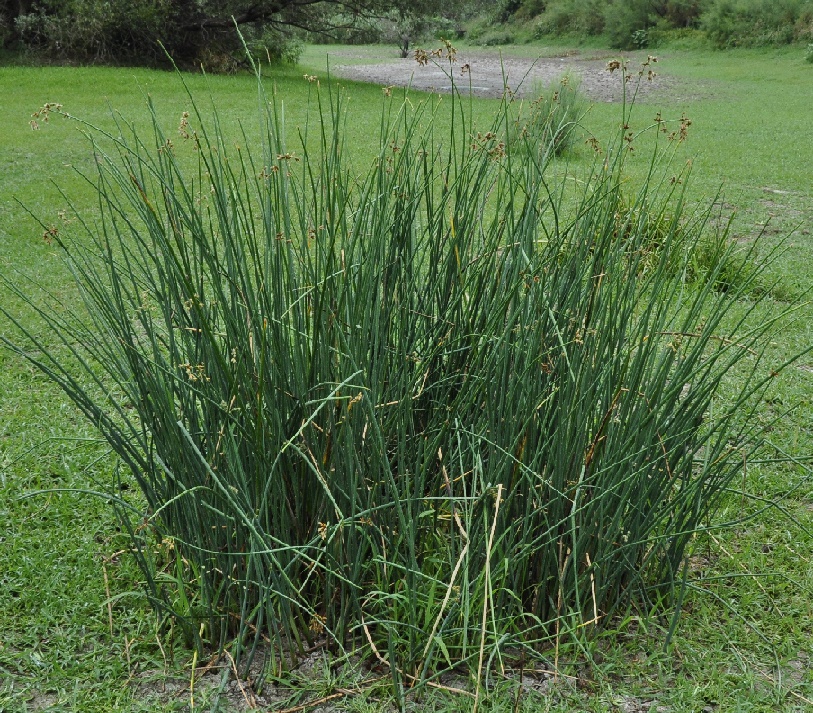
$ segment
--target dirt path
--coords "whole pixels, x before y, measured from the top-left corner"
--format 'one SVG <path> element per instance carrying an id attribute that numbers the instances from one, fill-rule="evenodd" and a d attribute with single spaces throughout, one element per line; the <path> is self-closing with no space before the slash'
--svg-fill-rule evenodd
<path id="1" fill-rule="evenodd" d="M 392 49 L 382 45 L 380 55 L 354 53 L 353 48 L 331 53 L 334 73 L 345 78 L 397 87 L 410 86 L 424 91 L 451 92 L 452 79 L 459 90 L 468 91 L 469 86 L 475 95 L 485 97 L 501 97 L 506 85 L 519 96 L 531 94 L 568 73 L 579 78 L 582 90 L 592 101 L 607 102 L 619 101 L 623 98 L 622 73 L 607 71 L 607 62 L 618 55 L 572 52 L 556 57 L 541 57 L 537 59 L 499 56 L 495 51 L 468 51 L 459 53 L 456 62 L 451 67 L 446 60 L 420 67 L 414 59 L 391 59 Z M 641 98 L 654 93 L 673 93 L 679 89 L 677 79 L 659 74 L 656 64 L 650 67 L 658 73 L 651 81 L 641 80 L 639 92 Z M 633 85 L 646 54 L 635 53 L 630 60 L 629 68 L 633 75 Z"/>

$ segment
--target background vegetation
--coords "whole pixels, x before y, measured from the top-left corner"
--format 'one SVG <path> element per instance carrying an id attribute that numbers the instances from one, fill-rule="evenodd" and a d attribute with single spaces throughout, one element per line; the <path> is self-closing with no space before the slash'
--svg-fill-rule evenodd
<path id="1" fill-rule="evenodd" d="M 196 66 L 203 62 L 210 71 L 231 71 L 246 65 L 243 47 L 234 30 L 236 24 L 254 52 L 267 61 L 296 61 L 302 40 L 367 41 L 385 40 L 407 48 L 412 40 L 434 30 L 455 31 L 455 21 L 467 12 L 461 0 L 442 3 L 434 0 L 384 2 L 380 0 L 277 0 L 213 2 L 208 0 L 111 0 L 88 2 L 81 0 L 5 0 L 0 5 L 0 46 L 48 60 L 168 66 L 167 51 L 180 66 Z"/>
<path id="2" fill-rule="evenodd" d="M 50 61 L 101 62 L 167 66 L 166 54 L 155 40 L 159 40 L 180 65 L 197 66 L 203 61 L 209 71 L 234 71 L 246 63 L 232 27 L 238 23 L 256 56 L 273 61 L 295 61 L 302 50 L 302 42 L 386 43 L 398 45 L 404 58 L 416 41 L 433 37 L 466 38 L 475 44 L 499 45 L 566 36 L 572 41 L 592 38 L 616 48 L 629 49 L 655 47 L 677 39 L 718 48 L 772 46 L 813 41 L 813 0 L 503 0 L 495 4 L 474 0 L 432 0 L 385 2 L 378 0 L 324 0 L 315 4 L 304 0 L 248 2 L 232 0 L 228 3 L 154 0 L 111 0 L 92 2 L 73 0 L 6 0 L 0 4 L 0 43 L 7 50 Z"/>
<path id="3" fill-rule="evenodd" d="M 693 36 L 717 47 L 778 45 L 799 42 L 809 42 L 813 34 L 813 4 L 808 0 L 683 0 L 565 0 L 515 0 L 503 3 L 486 21 L 472 24 L 471 39 L 488 44 L 499 35 L 506 41 L 552 36 L 601 37 L 613 47 L 625 49 L 652 47 L 676 37 Z M 496 30 L 488 25 L 495 20 L 504 24 Z"/>

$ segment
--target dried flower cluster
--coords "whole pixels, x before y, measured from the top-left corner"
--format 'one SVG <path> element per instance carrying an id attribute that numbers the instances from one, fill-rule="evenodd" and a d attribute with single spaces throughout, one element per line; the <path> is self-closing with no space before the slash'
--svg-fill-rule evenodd
<path id="1" fill-rule="evenodd" d="M 62 104 L 54 102 L 48 102 L 43 105 L 43 107 L 32 114 L 32 118 L 29 124 L 33 130 L 38 130 L 40 127 L 37 120 L 40 119 L 44 122 L 48 123 L 50 113 L 55 112 L 64 116 L 68 116 L 62 110 Z"/>
<path id="2" fill-rule="evenodd" d="M 415 50 L 414 55 L 415 61 L 421 66 L 427 66 L 433 59 L 446 60 L 450 63 L 456 62 L 457 58 L 457 50 L 449 40 L 443 39 L 442 46 L 434 50 L 429 51 L 419 48 Z M 470 66 L 467 64 L 460 70 L 470 70 Z"/>

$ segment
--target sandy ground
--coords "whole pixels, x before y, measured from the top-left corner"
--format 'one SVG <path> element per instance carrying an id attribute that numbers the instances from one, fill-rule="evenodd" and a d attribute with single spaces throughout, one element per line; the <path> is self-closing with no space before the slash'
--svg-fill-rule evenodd
<path id="1" fill-rule="evenodd" d="M 296 700 L 292 695 L 295 691 L 268 684 L 260 695 L 254 691 L 249 681 L 239 681 L 230 675 L 231 668 L 228 661 L 200 668 L 194 686 L 194 695 L 203 710 L 209 710 L 217 699 L 222 713 L 246 713 L 251 710 L 272 711 L 279 713 L 337 713 L 345 709 L 357 695 L 374 690 L 371 684 L 389 680 L 389 673 L 381 670 L 374 673 L 356 659 L 350 667 L 362 680 L 354 682 L 351 674 L 344 681 L 345 688 L 337 682 L 347 673 L 333 670 L 334 684 L 327 691 L 324 684 L 330 677 L 330 667 L 320 653 L 313 653 L 302 660 L 296 668 L 296 674 L 305 690 L 309 681 L 313 681 L 313 690 Z M 135 684 L 139 698 L 152 704 L 181 706 L 187 704 L 182 710 L 190 710 L 190 677 L 166 678 L 157 671 L 144 673 L 142 682 L 137 675 Z M 520 679 L 521 695 L 526 705 L 536 703 L 540 710 L 554 697 L 573 694 L 579 681 L 570 677 L 554 677 L 552 672 L 526 671 Z M 623 713 L 645 713 L 666 711 L 651 698 L 616 696 L 616 711 Z M 471 680 L 462 673 L 449 673 L 440 678 L 441 685 L 457 692 L 471 690 Z M 257 674 L 263 665 L 256 661 L 252 673 Z M 411 702 L 410 710 L 424 710 Z M 397 713 L 395 705 L 386 710 Z M 214 693 L 223 683 L 220 694 Z M 301 698 L 305 698 L 309 703 L 302 703 Z M 229 681 L 222 680 L 225 673 Z M 367 710 L 360 705 L 357 710 Z"/>
<path id="2" fill-rule="evenodd" d="M 397 87 L 411 86 L 418 89 L 439 92 L 451 92 L 453 84 L 462 92 L 472 91 L 475 95 L 485 97 L 501 97 L 506 86 L 519 96 L 537 93 L 540 88 L 557 81 L 566 73 L 579 79 L 581 88 L 590 100 L 601 102 L 621 101 L 624 91 L 621 71 L 610 72 L 607 68 L 608 61 L 618 56 L 607 53 L 589 53 L 569 52 L 563 56 L 538 58 L 502 57 L 495 51 L 468 51 L 459 54 L 452 65 L 446 60 L 436 60 L 423 67 L 412 58 L 391 60 L 392 48 L 381 46 L 381 56 L 353 54 L 353 47 L 341 52 L 332 52 L 332 70 L 335 74 L 351 79 Z M 655 92 L 673 93 L 680 90 L 677 79 L 660 74 L 658 64 L 649 67 L 657 73 L 650 82 L 645 77 L 640 81 L 638 96 L 642 98 Z M 647 55 L 635 53 L 629 61 L 629 71 L 633 76 L 627 87 L 628 94 L 638 82 L 638 72 Z"/>

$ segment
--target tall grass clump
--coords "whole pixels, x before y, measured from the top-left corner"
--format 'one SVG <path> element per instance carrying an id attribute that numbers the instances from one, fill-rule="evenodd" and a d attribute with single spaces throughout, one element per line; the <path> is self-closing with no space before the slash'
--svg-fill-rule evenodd
<path id="1" fill-rule="evenodd" d="M 559 155 L 572 148 L 575 142 L 575 131 L 586 111 L 586 102 L 579 88 L 579 80 L 565 73 L 560 79 L 545 86 L 534 86 L 534 93 L 537 97 L 526 104 L 516 115 L 513 121 L 513 131 L 509 133 L 509 142 L 513 142 L 517 146 L 534 146 L 536 151 L 547 154 L 552 148 L 554 155 Z"/>
<path id="2" fill-rule="evenodd" d="M 450 129 L 426 106 L 385 104 L 377 158 L 360 177 L 344 139 L 342 94 L 313 85 L 314 105 L 296 146 L 289 144 L 277 99 L 267 100 L 260 83 L 259 124 L 236 141 L 191 101 L 177 132 L 166 133 L 155 115 L 148 139 L 120 118 L 112 134 L 86 127 L 93 143 L 100 214 L 75 240 L 55 234 L 84 297 L 84 306 L 40 307 L 39 317 L 62 346 L 50 348 L 25 329 L 13 348 L 56 382 L 103 435 L 142 494 L 128 502 L 110 494 L 146 579 L 148 598 L 199 647 L 225 648 L 245 667 L 261 654 L 267 672 L 277 671 L 320 642 L 338 653 L 355 651 L 391 669 L 397 691 L 458 664 L 484 675 L 506 657 L 539 657 L 614 621 L 634 606 L 642 615 L 680 604 L 691 538 L 710 520 L 759 433 L 749 418 L 752 399 L 769 379 L 758 376 L 766 323 L 751 331 L 737 290 L 715 290 L 716 272 L 727 256 L 721 247 L 703 281 L 689 285 L 674 260 L 685 260 L 701 238 L 704 220 L 682 221 L 680 181 L 660 183 L 654 170 L 635 197 L 620 200 L 629 136 L 625 131 L 606 145 L 589 175 L 575 183 L 549 167 L 557 146 L 551 135 L 543 152 L 506 143 L 514 106 L 507 101 L 487 132 L 474 127 L 465 102 L 455 98 Z M 656 260 L 647 228 L 655 215 L 662 232 Z M 718 397 L 725 373 L 737 369 L 733 393 Z"/>

